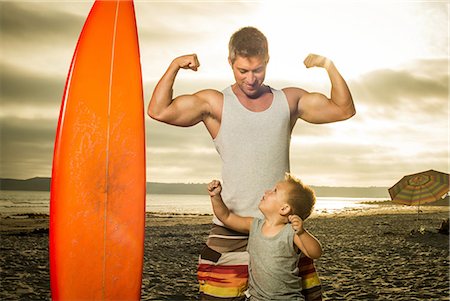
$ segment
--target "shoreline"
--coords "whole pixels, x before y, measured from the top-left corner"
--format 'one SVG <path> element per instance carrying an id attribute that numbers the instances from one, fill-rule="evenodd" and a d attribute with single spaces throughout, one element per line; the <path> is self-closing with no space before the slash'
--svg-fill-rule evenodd
<path id="1" fill-rule="evenodd" d="M 416 206 L 405 206 L 385 203 L 385 204 L 367 208 L 347 208 L 340 210 L 331 211 L 323 210 L 319 212 L 313 212 L 308 220 L 324 218 L 338 218 L 366 216 L 413 215 L 420 221 L 422 215 L 427 214 L 443 214 L 447 213 L 448 218 L 450 215 L 450 206 L 426 206 L 420 207 L 420 211 L 418 215 Z M 28 232 L 39 231 L 48 232 L 49 224 L 49 214 L 41 213 L 19 213 L 15 214 L 0 216 L 0 234 L 23 232 L 24 235 Z M 160 212 L 146 212 L 146 227 L 152 226 L 165 225 L 163 226 L 178 224 L 212 224 L 213 214 L 182 213 Z"/>

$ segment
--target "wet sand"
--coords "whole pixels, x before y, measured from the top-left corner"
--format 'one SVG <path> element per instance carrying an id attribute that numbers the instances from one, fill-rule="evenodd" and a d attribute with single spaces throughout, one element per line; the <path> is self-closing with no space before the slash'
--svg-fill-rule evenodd
<path id="1" fill-rule="evenodd" d="M 399 206 L 386 206 L 378 209 L 345 211 L 337 214 L 325 214 L 315 215 L 305 222 L 306 226 L 322 242 L 324 254 L 316 263 L 323 287 L 324 300 L 450 300 L 449 289 L 449 236 L 437 233 L 442 220 L 450 215 L 448 207 L 425 207 L 417 220 L 417 214 L 414 208 Z M 196 267 L 198 254 L 206 239 L 210 226 L 211 216 L 175 216 L 148 214 L 146 227 L 145 256 L 143 275 L 142 300 L 196 300 L 198 288 L 196 281 Z M 0 300 L 50 300 L 48 252 L 48 217 L 44 215 L 0 218 L 1 245 L 0 250 Z"/>

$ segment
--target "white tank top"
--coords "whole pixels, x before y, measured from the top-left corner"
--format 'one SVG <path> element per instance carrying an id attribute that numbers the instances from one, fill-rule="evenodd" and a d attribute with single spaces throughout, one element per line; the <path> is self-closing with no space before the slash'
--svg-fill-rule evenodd
<path id="1" fill-rule="evenodd" d="M 222 92 L 224 96 L 221 125 L 219 132 L 214 141 L 215 146 L 222 160 L 222 197 L 225 203 L 231 211 L 242 216 L 248 216 L 263 218 L 262 213 L 258 210 L 258 205 L 265 191 L 273 188 L 277 182 L 284 179 L 285 172 L 289 172 L 289 152 L 291 132 L 289 106 L 284 92 L 272 88 L 273 98 L 271 106 L 263 112 L 253 112 L 244 107 L 239 101 L 230 86 Z M 213 223 L 223 225 L 214 215 Z"/>

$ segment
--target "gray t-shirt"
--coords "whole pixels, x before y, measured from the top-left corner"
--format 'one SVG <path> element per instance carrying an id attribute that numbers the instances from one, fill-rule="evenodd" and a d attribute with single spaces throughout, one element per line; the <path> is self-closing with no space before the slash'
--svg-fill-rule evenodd
<path id="1" fill-rule="evenodd" d="M 282 300 L 286 301 L 291 300 L 304 300 L 301 291 L 301 285 L 299 275 L 298 261 L 300 256 L 296 251 L 293 240 L 295 233 L 290 224 L 286 224 L 284 228 L 273 237 L 268 237 L 264 236 L 261 230 L 264 223 L 264 219 L 255 218 L 251 227 L 247 249 L 250 255 L 249 272 L 249 288 L 247 292 L 251 295 L 250 300 Z"/>

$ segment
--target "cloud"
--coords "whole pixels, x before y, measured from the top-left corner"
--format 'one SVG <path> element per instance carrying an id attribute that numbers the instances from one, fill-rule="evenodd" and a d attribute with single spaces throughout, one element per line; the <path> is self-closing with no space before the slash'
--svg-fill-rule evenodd
<path id="1" fill-rule="evenodd" d="M 182 182 L 204 182 L 209 179 L 216 178 L 220 175 L 220 158 L 216 151 L 211 138 L 204 125 L 201 123 L 193 127 L 177 127 L 157 122 L 146 117 L 147 166 L 149 181 Z"/>
<path id="2" fill-rule="evenodd" d="M 49 176 L 51 173 L 51 168 L 53 151 L 53 147 L 56 130 L 56 121 L 47 119 L 26 119 L 9 117 L 0 119 L 0 153 L 1 177 L 7 177 L 28 178 L 36 176 Z"/>
<path id="3" fill-rule="evenodd" d="M 147 121 L 146 126 L 147 131 L 146 134 L 147 143 L 148 147 L 166 148 L 174 148 L 186 150 L 191 150 L 214 147 L 209 134 L 202 122 L 192 127 L 177 127 L 158 122 L 150 119 L 150 117 L 146 116 Z"/>
<path id="4" fill-rule="evenodd" d="M 449 87 L 448 88 L 449 76 L 447 69 L 448 59 L 432 59 L 428 60 L 417 60 L 399 70 L 389 69 L 376 70 L 366 74 L 350 84 L 355 100 L 363 103 L 373 108 L 370 114 L 385 116 L 392 118 L 399 114 L 435 114 L 442 115 L 446 113 L 441 109 L 447 106 Z"/>
<path id="5" fill-rule="evenodd" d="M 0 93 L 2 100 L 2 107 L 11 105 L 18 106 L 26 106 L 33 105 L 35 106 L 56 105 L 60 103 L 64 88 L 65 77 L 52 76 L 27 70 L 10 64 L 0 62 Z"/>
<path id="6" fill-rule="evenodd" d="M 60 82 L 64 83 L 73 53 L 86 16 L 91 5 L 87 2 L 55 2 L 50 5 L 46 2 L 20 2 L 6 1 L 8 2 L 0 2 L 0 34 L 1 42 L 0 63 L 2 68 L 7 68 L 1 77 L 16 79 L 15 76 L 24 76 L 24 83 L 21 77 L 10 89 L 20 85 L 18 93 L 26 92 L 29 85 L 34 86 L 38 83 L 42 84 L 41 90 L 48 87 L 52 90 L 53 86 L 48 77 L 58 76 Z M 28 81 L 34 77 L 35 81 L 29 82 Z M 41 91 L 37 94 L 46 93 Z M 80 11 L 85 12 L 80 15 Z M 15 68 L 20 70 L 11 70 Z"/>
<path id="7" fill-rule="evenodd" d="M 37 42 L 41 43 L 44 41 L 58 41 L 70 39 L 74 35 L 78 35 L 84 22 L 85 17 L 62 11 L 57 11 L 60 5 L 48 5 L 48 3 L 32 3 L 1 2 L 1 12 L 0 23 L 2 42 L 18 44 L 32 44 Z M 87 5 L 78 3 L 77 8 Z"/>
<path id="8" fill-rule="evenodd" d="M 147 152 L 147 172 L 149 181 L 176 182 L 205 182 L 214 178 L 220 177 L 221 166 L 220 163 L 220 159 L 217 153 L 213 152 L 196 153 L 188 150 L 179 149 L 175 149 L 174 152 L 163 153 L 165 152 L 157 153 L 151 150 Z"/>
<path id="9" fill-rule="evenodd" d="M 171 1 L 167 2 L 156 1 L 158 2 L 135 2 L 136 17 L 140 30 L 145 30 L 144 36 L 148 36 L 148 33 L 166 33 L 166 37 L 173 37 L 190 39 L 191 41 L 195 41 L 197 37 L 202 36 L 206 33 L 211 34 L 219 32 L 226 26 L 230 25 L 230 22 L 234 23 L 244 15 L 248 16 L 248 11 L 253 5 L 252 3 L 240 2 L 225 2 L 221 1 L 213 2 L 211 1 L 207 3 L 194 1 L 188 2 L 184 1 L 174 2 Z"/>
<path id="10" fill-rule="evenodd" d="M 431 169 L 447 172 L 448 150 L 442 147 L 429 147 L 416 151 L 406 149 L 402 152 L 395 146 L 378 145 L 375 141 L 371 144 L 360 144 L 356 141 L 352 143 L 344 143 L 331 145 L 325 142 L 310 144 L 305 144 L 299 147 L 296 152 L 291 152 L 291 171 L 303 178 L 305 182 L 314 185 L 353 186 L 391 186 L 404 175 Z"/>

